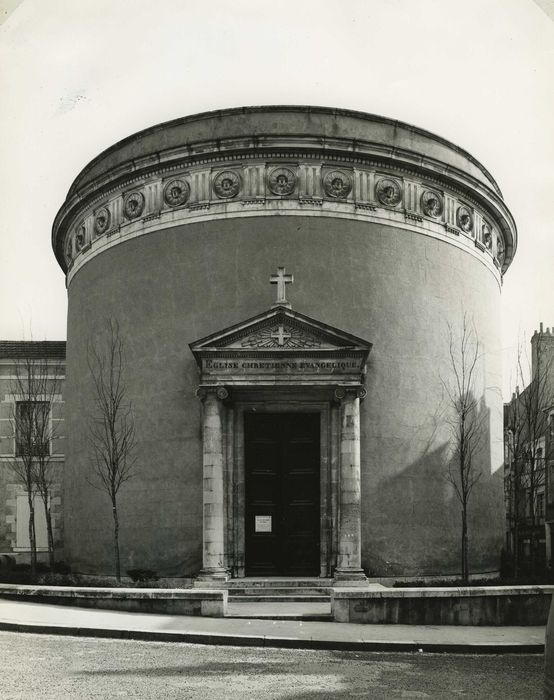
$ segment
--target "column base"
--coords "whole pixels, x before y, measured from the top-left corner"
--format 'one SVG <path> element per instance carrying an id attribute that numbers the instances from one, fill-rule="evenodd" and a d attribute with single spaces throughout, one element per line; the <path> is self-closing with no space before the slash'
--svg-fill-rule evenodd
<path id="1" fill-rule="evenodd" d="M 363 569 L 353 568 L 336 568 L 334 574 L 333 586 L 337 587 L 341 586 L 348 587 L 368 587 L 368 579 Z"/>
<path id="2" fill-rule="evenodd" d="M 229 571 L 221 567 L 216 567 L 212 568 L 205 568 L 200 571 L 196 577 L 194 583 L 194 587 L 202 587 L 202 584 L 217 583 L 225 583 L 230 579 L 230 575 Z"/>

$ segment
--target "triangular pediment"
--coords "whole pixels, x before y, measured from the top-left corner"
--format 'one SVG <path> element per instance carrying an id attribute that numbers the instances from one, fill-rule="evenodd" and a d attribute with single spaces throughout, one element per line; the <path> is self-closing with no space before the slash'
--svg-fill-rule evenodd
<path id="1" fill-rule="evenodd" d="M 324 387 L 340 385 L 360 386 L 363 382 L 366 362 L 371 346 L 369 342 L 294 311 L 284 306 L 278 306 L 264 313 L 210 335 L 189 345 L 199 366 L 201 385 L 246 386 L 250 387 L 277 386 L 297 387 L 301 386 Z"/>
<path id="2" fill-rule="evenodd" d="M 355 351 L 368 353 L 371 347 L 371 343 L 287 308 L 281 305 L 266 312 L 194 342 L 190 346 L 194 355 L 224 351 L 248 352 L 257 351 L 285 352 L 320 351 L 324 353 L 335 351 Z"/>

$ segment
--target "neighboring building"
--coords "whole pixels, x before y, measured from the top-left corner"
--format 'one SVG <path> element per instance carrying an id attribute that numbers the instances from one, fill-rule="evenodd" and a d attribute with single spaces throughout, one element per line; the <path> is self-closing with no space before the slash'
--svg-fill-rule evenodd
<path id="1" fill-rule="evenodd" d="M 101 343 L 107 318 L 116 321 L 125 344 L 125 383 L 136 418 L 137 475 L 122 487 L 120 499 L 122 568 L 150 568 L 164 575 L 202 574 L 203 578 L 252 575 L 313 575 L 355 581 L 365 576 L 434 576 L 460 573 L 460 506 L 444 477 L 450 436 L 447 424 L 436 424 L 450 367 L 447 324 L 457 333 L 465 311 L 471 317 L 485 357 L 475 378 L 485 433 L 478 465 L 482 472 L 470 505 L 470 569 L 480 574 L 497 572 L 503 537 L 502 450 L 502 402 L 491 389 L 501 384 L 500 305 L 501 279 L 516 252 L 516 227 L 493 177 L 475 158 L 450 142 L 407 124 L 358 112 L 314 107 L 264 107 L 225 110 L 182 118 L 132 135 L 98 156 L 77 176 L 53 226 L 53 248 L 66 278 L 68 297 L 66 451 L 68 467 L 64 481 L 65 556 L 75 571 L 112 572 L 111 511 L 107 496 L 89 485 L 90 446 L 86 439 L 95 396 L 86 358 L 92 337 Z M 267 282 L 277 283 L 277 300 Z"/>
<path id="2" fill-rule="evenodd" d="M 63 540 L 62 487 L 64 467 L 64 412 L 65 342 L 41 341 L 0 341 L 0 555 L 6 554 L 22 562 L 29 561 L 29 507 L 27 491 L 14 469 L 21 461 L 21 452 L 25 450 L 24 439 L 17 427 L 25 423 L 25 416 L 32 415 L 33 408 L 30 404 L 41 403 L 41 409 L 48 418 L 49 427 L 46 437 L 52 476 L 50 495 L 56 560 L 64 560 Z M 43 503 L 38 492 L 34 497 L 36 541 L 40 559 L 45 560 L 48 549 L 47 529 Z M 29 375 L 34 383 L 34 388 L 29 389 Z M 46 388 L 43 393 L 38 387 Z"/>
<path id="3" fill-rule="evenodd" d="M 546 565 L 550 571 L 554 570 L 554 401 L 546 408 L 548 417 L 548 425 L 545 442 L 546 442 L 545 450 L 546 460 L 546 496 L 545 500 L 546 504 L 545 517 L 545 547 L 546 551 L 545 555 Z"/>
<path id="4" fill-rule="evenodd" d="M 553 566 L 554 558 L 554 403 L 554 329 L 544 328 L 541 322 L 540 330 L 535 332 L 531 341 L 531 354 L 530 383 L 521 391 L 517 390 L 504 408 L 505 450 L 504 478 L 505 483 L 506 535 L 506 548 L 518 573 L 536 573 Z"/>

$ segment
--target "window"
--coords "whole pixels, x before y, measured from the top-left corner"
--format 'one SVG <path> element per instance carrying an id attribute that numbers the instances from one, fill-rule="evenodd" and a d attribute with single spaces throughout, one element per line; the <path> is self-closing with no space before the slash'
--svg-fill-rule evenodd
<path id="1" fill-rule="evenodd" d="M 17 494 L 16 501 L 16 549 L 23 550 L 30 550 L 29 529 L 29 508 L 27 492 Z M 48 544 L 46 518 L 42 499 L 36 495 L 34 499 L 35 529 L 35 536 L 37 549 L 48 549 Z"/>
<path id="2" fill-rule="evenodd" d="M 49 402 L 43 401 L 17 401 L 16 406 L 15 420 L 16 446 L 16 456 L 50 454 L 50 409 Z"/>

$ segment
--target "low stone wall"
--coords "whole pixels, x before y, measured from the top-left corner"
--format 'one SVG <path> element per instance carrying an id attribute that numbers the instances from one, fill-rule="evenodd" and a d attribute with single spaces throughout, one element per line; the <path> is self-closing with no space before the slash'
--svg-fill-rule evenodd
<path id="1" fill-rule="evenodd" d="M 226 611 L 228 594 L 226 590 L 121 588 L 44 586 L 9 584 L 0 584 L 0 598 L 23 600 L 33 602 L 134 612 L 217 617 L 223 617 Z"/>
<path id="2" fill-rule="evenodd" d="M 384 589 L 336 588 L 332 590 L 331 606 L 334 619 L 338 622 L 377 624 L 452 625 L 497 626 L 507 625 L 521 626 L 546 625 L 550 603 L 554 590 L 554 586 L 498 586 L 493 587 L 441 588 L 398 588 Z"/>

